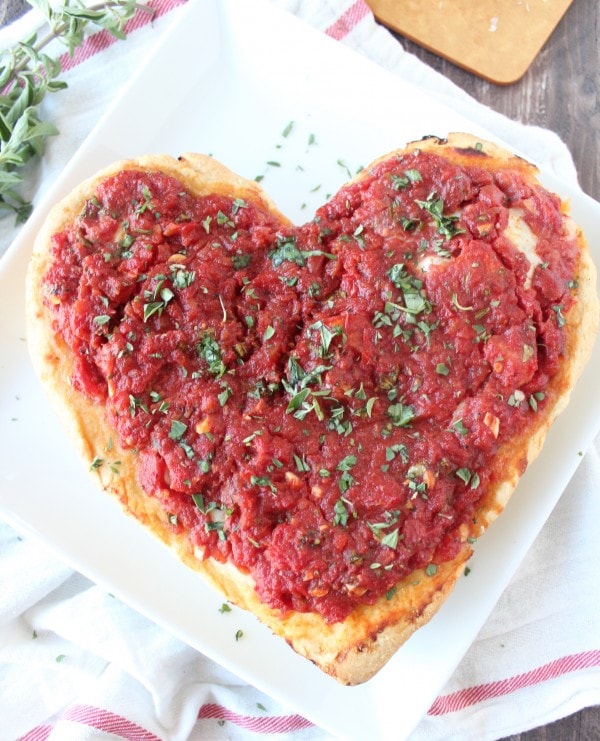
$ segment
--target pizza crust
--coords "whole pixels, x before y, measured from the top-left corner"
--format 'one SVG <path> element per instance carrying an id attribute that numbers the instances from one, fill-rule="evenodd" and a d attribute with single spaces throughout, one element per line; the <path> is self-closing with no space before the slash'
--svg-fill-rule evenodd
<path id="1" fill-rule="evenodd" d="M 479 537 L 506 505 L 522 473 L 540 451 L 550 425 L 569 402 L 569 396 L 589 356 L 598 330 L 598 304 L 595 269 L 581 231 L 577 236 L 582 249 L 578 274 L 579 286 L 576 302 L 569 312 L 566 361 L 551 382 L 556 401 L 535 417 L 537 427 L 526 429 L 521 436 L 505 444 L 496 459 L 495 480 L 480 503 L 477 520 L 472 528 L 465 527 L 462 549 L 454 560 L 440 566 L 433 577 L 417 571 L 401 581 L 390 598 L 382 597 L 375 605 L 358 607 L 344 622 L 329 624 L 317 613 L 281 613 L 259 602 L 252 579 L 231 565 L 197 557 L 189 541 L 178 537 L 168 523 L 168 514 L 158 498 L 145 496 L 136 479 L 137 454 L 120 446 L 115 432 L 107 427 L 102 408 L 72 388 L 70 381 L 75 360 L 61 338 L 52 331 L 52 323 L 39 288 L 50 259 L 49 250 L 51 236 L 74 219 L 101 180 L 126 168 L 159 170 L 178 179 L 195 195 L 218 193 L 260 204 L 288 223 L 271 200 L 256 183 L 241 178 L 210 157 L 188 153 L 178 160 L 163 155 L 118 162 L 81 184 L 52 210 L 37 238 L 27 277 L 27 338 L 33 365 L 87 467 L 95 458 L 120 460 L 118 477 L 106 465 L 91 472 L 105 490 L 118 499 L 123 507 L 174 551 L 182 561 L 208 579 L 230 601 L 250 611 L 299 652 L 341 683 L 352 685 L 366 681 L 380 669 L 415 630 L 427 623 L 440 607 L 462 573 L 472 552 L 469 540 Z M 509 166 L 535 181 L 537 168 L 496 146 L 465 134 L 453 134 L 446 140 L 431 137 L 411 144 L 399 153 L 418 148 L 437 151 L 455 163 L 473 164 L 491 169 Z M 358 178 L 367 176 L 369 167 Z"/>

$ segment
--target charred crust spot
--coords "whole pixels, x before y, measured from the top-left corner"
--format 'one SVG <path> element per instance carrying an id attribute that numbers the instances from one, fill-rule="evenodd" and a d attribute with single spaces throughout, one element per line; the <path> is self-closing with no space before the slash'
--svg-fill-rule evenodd
<path id="1" fill-rule="evenodd" d="M 425 135 L 418 141 L 425 141 L 433 139 L 440 145 L 444 145 L 449 141 L 445 138 L 442 138 L 438 136 L 430 134 L 429 135 Z"/>
<path id="2" fill-rule="evenodd" d="M 454 151 L 458 153 L 466 154 L 470 156 L 477 157 L 489 157 L 490 155 L 483 149 L 483 145 L 480 144 L 480 146 L 458 147 L 454 147 Z"/>

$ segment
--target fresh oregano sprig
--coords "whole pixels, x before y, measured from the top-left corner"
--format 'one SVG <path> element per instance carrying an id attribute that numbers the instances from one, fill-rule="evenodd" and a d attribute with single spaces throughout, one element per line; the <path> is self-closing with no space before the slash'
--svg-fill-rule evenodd
<path id="1" fill-rule="evenodd" d="M 48 0 L 26 0 L 30 5 L 42 14 L 47 33 L 40 37 L 37 32 L 13 46 L 0 52 L 0 217 L 12 212 L 16 214 L 17 223 L 25 222 L 31 212 L 32 207 L 19 192 L 25 178 L 24 168 L 31 159 L 42 154 L 47 138 L 59 133 L 55 125 L 40 118 L 39 105 L 47 93 L 59 91 L 67 87 L 66 83 L 58 78 L 61 72 L 61 61 L 42 51 L 54 40 L 60 41 L 72 56 L 76 48 L 82 44 L 89 24 L 105 29 L 120 41 L 126 38 L 125 23 L 139 10 L 152 13 L 152 9 L 133 0 L 112 0 L 87 7 L 82 0 L 67 0 L 61 5 L 53 8 Z"/>

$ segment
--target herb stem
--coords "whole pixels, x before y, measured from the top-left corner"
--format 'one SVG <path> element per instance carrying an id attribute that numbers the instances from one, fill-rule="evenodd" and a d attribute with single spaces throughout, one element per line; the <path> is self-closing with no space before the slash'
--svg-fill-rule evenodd
<path id="1" fill-rule="evenodd" d="M 38 39 L 37 33 L 7 49 L 0 51 L 0 216 L 9 212 L 16 213 L 17 223 L 25 222 L 33 207 L 20 194 L 19 189 L 24 179 L 22 171 L 29 159 L 42 155 L 46 139 L 59 133 L 53 123 L 41 121 L 38 108 L 46 94 L 67 88 L 66 83 L 57 79 L 62 70 L 60 58 L 54 58 L 42 51 L 55 39 L 67 46 L 69 57 L 84 42 L 84 30 L 90 23 L 107 31 L 120 41 L 126 38 L 125 24 L 138 10 L 154 14 L 154 9 L 133 0 L 107 0 L 87 7 L 79 0 L 65 0 L 63 5 L 52 7 L 49 0 L 28 0 L 29 4 L 41 14 L 50 31 Z"/>

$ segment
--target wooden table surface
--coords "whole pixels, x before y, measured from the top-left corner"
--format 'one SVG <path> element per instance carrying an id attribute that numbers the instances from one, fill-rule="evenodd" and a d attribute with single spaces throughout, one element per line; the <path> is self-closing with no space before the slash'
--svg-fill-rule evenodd
<path id="1" fill-rule="evenodd" d="M 510 86 L 499 86 L 485 81 L 426 51 L 406 39 L 398 38 L 406 49 L 450 79 L 479 101 L 513 119 L 551 129 L 558 133 L 570 149 L 576 166 L 581 187 L 589 195 L 600 201 L 600 22 L 600 3 L 596 0 L 575 0 L 523 78 Z M 598 741 L 600 737 L 600 707 L 592 707 L 546 726 L 509 737 L 506 741 Z M 0 27 L 31 8 L 22 0 L 3 0 L 0 9 Z"/>

